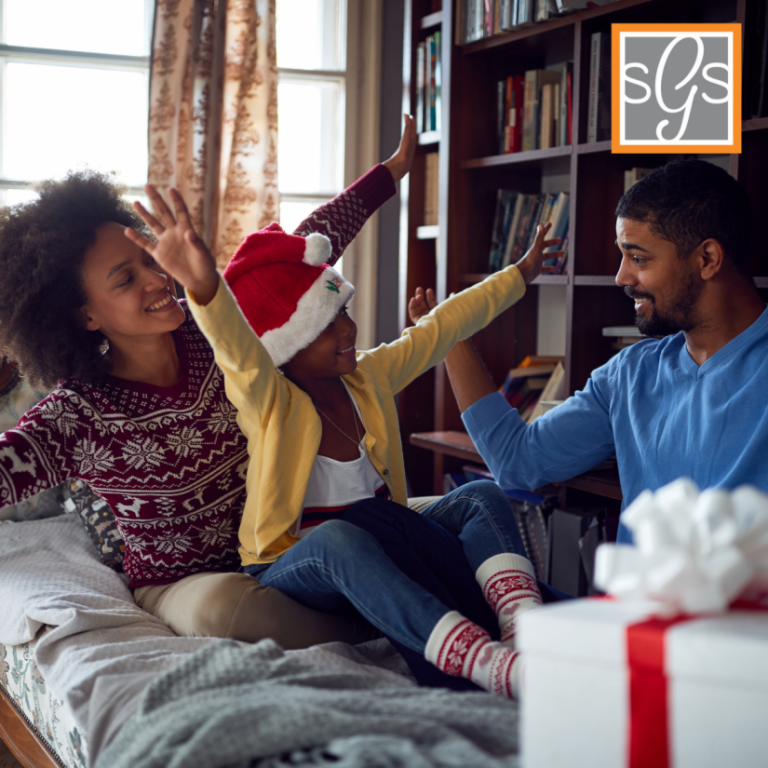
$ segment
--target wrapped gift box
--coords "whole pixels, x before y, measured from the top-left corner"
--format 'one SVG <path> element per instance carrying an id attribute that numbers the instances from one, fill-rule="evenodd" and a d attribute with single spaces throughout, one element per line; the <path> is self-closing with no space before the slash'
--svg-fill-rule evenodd
<path id="1" fill-rule="evenodd" d="M 725 768 L 768 767 L 768 613 L 763 610 L 736 610 L 709 617 L 684 617 L 668 621 L 652 618 L 659 605 L 650 602 L 585 599 L 562 602 L 531 611 L 521 617 L 518 638 L 526 662 L 522 703 L 522 763 L 525 768 Z"/>

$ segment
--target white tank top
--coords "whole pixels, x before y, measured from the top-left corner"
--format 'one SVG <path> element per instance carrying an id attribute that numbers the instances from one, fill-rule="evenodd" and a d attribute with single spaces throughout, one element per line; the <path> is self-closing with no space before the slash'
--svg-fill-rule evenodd
<path id="1" fill-rule="evenodd" d="M 344 462 L 320 455 L 316 456 L 311 472 L 301 514 L 292 531 L 293 535 L 300 538 L 325 521 L 338 518 L 353 504 L 364 499 L 374 497 L 390 499 L 389 489 L 369 459 L 365 446 L 365 436 L 358 445 L 359 457 L 355 460 Z M 350 393 L 350 397 L 362 424 L 362 417 L 356 402 Z"/>

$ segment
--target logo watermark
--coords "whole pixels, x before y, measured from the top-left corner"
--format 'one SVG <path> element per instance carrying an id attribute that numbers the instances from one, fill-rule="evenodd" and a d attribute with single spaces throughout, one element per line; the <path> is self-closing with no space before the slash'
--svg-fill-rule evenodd
<path id="1" fill-rule="evenodd" d="M 613 24 L 612 32 L 612 153 L 741 153 L 741 24 Z"/>

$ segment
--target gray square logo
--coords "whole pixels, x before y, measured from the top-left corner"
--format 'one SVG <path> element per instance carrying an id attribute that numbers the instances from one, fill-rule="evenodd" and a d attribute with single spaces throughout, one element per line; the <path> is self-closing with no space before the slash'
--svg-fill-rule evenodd
<path id="1" fill-rule="evenodd" d="M 612 75 L 614 82 L 612 112 L 612 152 L 720 152 L 740 152 L 741 130 L 737 117 L 740 112 L 741 65 L 741 28 L 738 24 L 642 25 L 613 25 Z"/>

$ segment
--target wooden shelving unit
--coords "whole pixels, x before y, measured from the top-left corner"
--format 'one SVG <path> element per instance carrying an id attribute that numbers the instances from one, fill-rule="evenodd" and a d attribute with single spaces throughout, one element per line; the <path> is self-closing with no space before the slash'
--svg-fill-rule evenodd
<path id="1" fill-rule="evenodd" d="M 675 158 L 671 155 L 612 155 L 610 141 L 586 143 L 590 38 L 593 32 L 610 31 L 611 23 L 684 22 L 704 23 L 745 22 L 748 0 L 625 0 L 558 18 L 462 46 L 455 45 L 456 2 L 427 0 L 405 0 L 404 89 L 403 111 L 410 112 L 415 104 L 415 46 L 439 26 L 442 32 L 442 131 L 421 136 L 411 177 L 402 184 L 399 325 L 407 326 L 407 302 L 417 286 L 434 287 L 439 299 L 485 278 L 497 189 L 516 189 L 527 193 L 550 191 L 555 178 L 571 194 L 568 275 L 542 275 L 519 303 L 475 337 L 475 342 L 493 377 L 500 385 L 508 369 L 536 351 L 539 286 L 562 286 L 565 309 L 566 382 L 569 393 L 583 387 L 592 371 L 612 356 L 610 340 L 601 335 L 604 326 L 633 324 L 633 304 L 614 283 L 620 255 L 616 247 L 614 211 L 623 191 L 623 172 L 635 166 L 655 167 Z M 573 145 L 506 155 L 496 155 L 496 83 L 500 78 L 568 60 L 573 60 Z M 408 442 L 410 433 L 463 432 L 463 426 L 442 365 L 410 386 L 400 397 L 400 412 L 409 477 L 414 494 L 441 491 L 443 472 L 459 469 L 461 458 L 424 441 Z M 722 163 L 750 193 L 756 225 L 768 207 L 768 118 L 743 121 L 742 155 L 704 157 Z M 420 239 L 418 233 L 423 221 L 425 156 L 440 151 L 438 221 L 435 238 Z M 768 260 L 761 233 L 755 225 L 751 253 L 752 274 L 768 301 Z M 580 489 L 615 499 L 616 491 L 600 494 L 601 481 Z"/>

